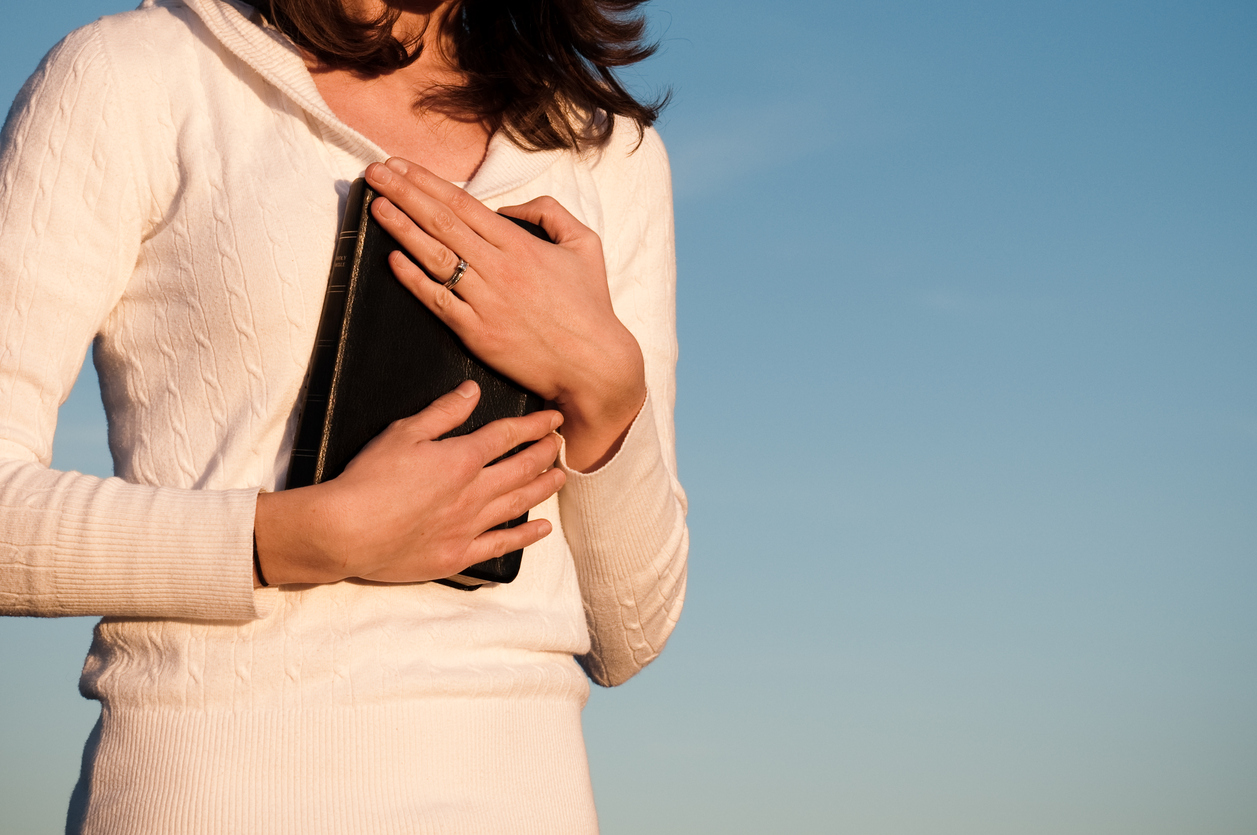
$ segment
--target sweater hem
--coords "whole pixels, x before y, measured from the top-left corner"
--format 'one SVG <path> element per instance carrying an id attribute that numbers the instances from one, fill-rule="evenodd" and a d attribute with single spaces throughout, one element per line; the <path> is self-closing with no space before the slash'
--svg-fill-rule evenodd
<path id="1" fill-rule="evenodd" d="M 355 832 L 390 833 L 596 832 L 597 825 L 580 722 L 580 702 L 572 699 L 494 699 L 440 698 L 363 706 L 198 712 L 160 708 L 120 709 L 106 706 L 85 751 L 83 770 L 70 813 L 69 833 Z"/>

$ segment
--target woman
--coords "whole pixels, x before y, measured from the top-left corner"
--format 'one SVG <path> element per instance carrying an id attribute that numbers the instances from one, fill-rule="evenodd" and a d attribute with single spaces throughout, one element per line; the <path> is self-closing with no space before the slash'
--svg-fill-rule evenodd
<path id="1" fill-rule="evenodd" d="M 80 687 L 103 705 L 71 806 L 70 832 L 577 832 L 597 829 L 578 717 L 592 679 L 606 686 L 624 681 L 657 655 L 677 618 L 684 590 L 687 537 L 673 451 L 673 262 L 667 162 L 646 108 L 619 90 L 609 69 L 643 57 L 639 28 L 615 16 L 639 2 L 597 2 L 345 4 L 276 0 L 263 10 L 225 0 L 147 0 L 137 12 L 99 20 L 57 46 L 18 97 L 4 132 L 0 186 L 0 604 L 8 614 L 102 614 Z M 315 487 L 274 493 L 282 481 L 340 212 L 350 181 L 364 173 L 382 196 L 374 211 L 410 254 L 393 256 L 397 276 L 491 365 L 549 399 L 555 408 L 448 441 L 432 441 L 465 418 L 478 394 L 467 384 L 372 442 L 339 478 Z M 55 414 L 89 342 L 101 381 L 118 479 L 48 471 Z M 425 581 L 527 545 L 518 580 L 469 593 Z M 541 223 L 555 243 L 537 242 L 494 211 Z M 531 522 L 507 533 L 485 531 L 532 505 Z M 530 449 L 488 468 L 484 465 L 524 440 Z"/>

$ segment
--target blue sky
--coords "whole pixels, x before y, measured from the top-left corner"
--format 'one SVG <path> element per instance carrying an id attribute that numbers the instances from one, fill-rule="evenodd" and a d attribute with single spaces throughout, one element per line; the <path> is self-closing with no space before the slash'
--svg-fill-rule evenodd
<path id="1" fill-rule="evenodd" d="M 1257 416 L 1257 5 L 1235 2 L 777 2 L 654 1 L 650 15 L 663 52 L 631 77 L 646 89 L 672 84 L 675 99 L 660 125 L 675 167 L 680 276 L 680 467 L 692 500 L 690 602 L 668 652 L 634 682 L 592 695 L 585 726 L 605 833 L 1115 833 L 1219 835 L 1257 831 Z M 57 832 L 92 709 L 73 689 L 91 624 L 7 620 L 0 630 L 0 832 Z M 51 9 L 17 8 L 0 34 L 0 96 L 9 99 L 46 49 L 68 29 L 127 4 L 66 0 Z M 62 414 L 55 464 L 108 475 L 99 401 L 87 372 Z"/>

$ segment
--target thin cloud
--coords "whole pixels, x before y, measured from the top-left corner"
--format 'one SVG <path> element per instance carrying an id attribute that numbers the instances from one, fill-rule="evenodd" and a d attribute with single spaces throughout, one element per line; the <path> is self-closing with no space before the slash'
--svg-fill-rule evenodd
<path id="1" fill-rule="evenodd" d="M 786 100 L 732 103 L 716 112 L 696 113 L 680 124 L 673 123 L 665 128 L 673 170 L 675 195 L 679 201 L 706 196 L 738 180 L 770 172 L 806 157 L 828 151 L 838 144 L 850 142 L 851 134 L 840 127 L 840 122 L 855 123 L 859 120 L 847 116 L 851 109 L 814 98 L 801 98 Z"/>

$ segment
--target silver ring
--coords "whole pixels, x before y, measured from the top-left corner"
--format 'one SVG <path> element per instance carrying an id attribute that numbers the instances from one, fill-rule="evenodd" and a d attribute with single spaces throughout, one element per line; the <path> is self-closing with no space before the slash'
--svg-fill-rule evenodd
<path id="1" fill-rule="evenodd" d="M 443 284 L 446 290 L 450 290 L 461 281 L 465 273 L 469 268 L 469 263 L 460 258 L 459 262 L 451 278 Z"/>

